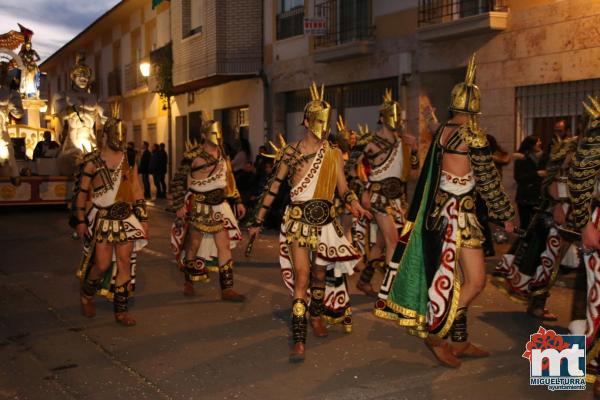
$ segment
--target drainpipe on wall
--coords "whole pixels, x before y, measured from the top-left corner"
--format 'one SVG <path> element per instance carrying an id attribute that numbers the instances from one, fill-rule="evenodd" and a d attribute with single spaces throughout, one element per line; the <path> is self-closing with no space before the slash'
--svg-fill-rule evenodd
<path id="1" fill-rule="evenodd" d="M 265 27 L 265 6 L 263 2 L 261 24 L 261 67 L 259 73 L 263 86 L 263 144 L 265 144 L 270 137 L 271 128 L 272 108 L 271 96 L 269 90 L 268 76 L 264 70 L 264 65 L 265 59 L 264 55 L 265 37 L 264 31 Z"/>

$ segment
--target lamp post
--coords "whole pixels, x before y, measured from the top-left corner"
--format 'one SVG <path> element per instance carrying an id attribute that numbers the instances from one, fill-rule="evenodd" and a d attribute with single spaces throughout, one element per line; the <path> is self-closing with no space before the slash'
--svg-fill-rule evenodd
<path id="1" fill-rule="evenodd" d="M 172 148 L 172 124 L 171 95 L 162 93 L 159 93 L 161 97 L 166 104 L 162 106 L 164 111 L 166 105 L 168 121 L 168 138 L 167 136 L 168 144 L 167 142 L 168 154 L 169 160 L 167 165 L 168 171 L 168 178 L 169 186 L 172 178 L 172 161 L 170 157 L 174 156 L 173 155 Z M 140 74 L 146 79 L 146 84 L 151 72 L 151 65 L 149 61 L 144 61 L 139 64 Z"/>

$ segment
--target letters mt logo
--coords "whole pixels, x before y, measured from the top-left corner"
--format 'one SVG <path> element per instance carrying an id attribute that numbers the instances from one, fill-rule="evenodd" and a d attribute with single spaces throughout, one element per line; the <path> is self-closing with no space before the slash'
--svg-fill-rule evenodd
<path id="1" fill-rule="evenodd" d="M 585 390 L 586 361 L 585 356 L 585 335 L 561 335 L 550 329 L 546 329 L 540 326 L 537 332 L 531 335 L 529 340 L 526 344 L 522 357 L 528 359 L 530 363 L 530 385 L 546 385 L 549 390 Z"/>

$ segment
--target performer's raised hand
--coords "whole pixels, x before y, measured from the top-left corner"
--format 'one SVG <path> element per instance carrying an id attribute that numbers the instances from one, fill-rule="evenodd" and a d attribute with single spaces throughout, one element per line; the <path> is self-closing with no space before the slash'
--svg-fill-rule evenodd
<path id="1" fill-rule="evenodd" d="M 181 219 L 184 219 L 186 215 L 187 211 L 188 210 L 184 207 L 182 207 L 176 211 L 176 216 Z"/>
<path id="2" fill-rule="evenodd" d="M 581 232 L 582 240 L 582 244 L 585 250 L 593 249 L 600 250 L 600 232 L 593 222 L 588 222 Z"/>
<path id="3" fill-rule="evenodd" d="M 241 202 L 236 204 L 236 216 L 239 220 L 243 219 L 246 214 L 246 209 L 243 203 L 242 204 Z"/>

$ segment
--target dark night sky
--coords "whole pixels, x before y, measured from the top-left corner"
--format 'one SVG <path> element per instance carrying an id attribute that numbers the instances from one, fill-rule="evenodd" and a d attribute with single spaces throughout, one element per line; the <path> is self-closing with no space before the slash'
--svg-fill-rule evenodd
<path id="1" fill-rule="evenodd" d="M 0 0 L 0 34 L 13 30 L 19 30 L 17 23 L 18 22 L 35 32 L 32 41 L 33 47 L 39 54 L 43 60 L 75 36 L 96 19 L 121 0 Z"/>

